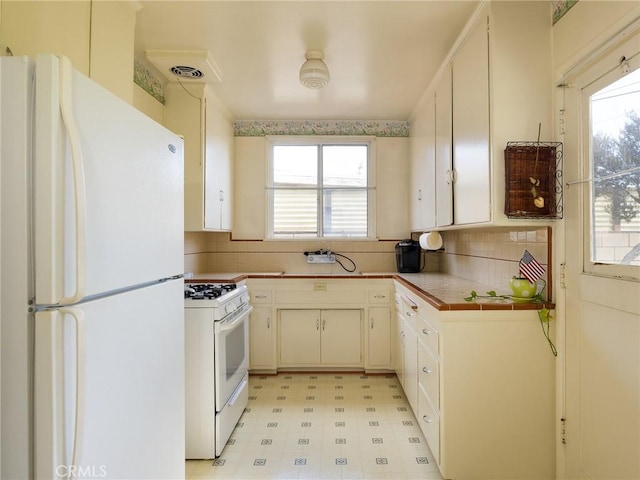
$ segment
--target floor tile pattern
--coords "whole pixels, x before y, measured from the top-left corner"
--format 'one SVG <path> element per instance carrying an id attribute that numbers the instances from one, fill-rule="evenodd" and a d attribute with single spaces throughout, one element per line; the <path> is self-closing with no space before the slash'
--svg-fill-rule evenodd
<path id="1" fill-rule="evenodd" d="M 215 460 L 187 461 L 186 470 L 188 479 L 369 479 L 442 479 L 420 429 L 395 375 L 366 375 L 355 373 L 283 373 L 269 376 L 250 376 L 248 405 L 221 456 Z"/>

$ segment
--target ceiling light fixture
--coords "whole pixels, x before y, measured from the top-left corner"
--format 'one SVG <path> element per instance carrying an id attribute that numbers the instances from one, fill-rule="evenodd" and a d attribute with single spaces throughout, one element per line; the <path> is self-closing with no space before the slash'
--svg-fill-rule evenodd
<path id="1" fill-rule="evenodd" d="M 324 62 L 324 54 L 319 51 L 308 51 L 305 55 L 306 61 L 302 66 L 300 70 L 299 77 L 301 84 L 312 89 L 319 89 L 324 87 L 328 84 L 330 76 L 327 66 Z"/>

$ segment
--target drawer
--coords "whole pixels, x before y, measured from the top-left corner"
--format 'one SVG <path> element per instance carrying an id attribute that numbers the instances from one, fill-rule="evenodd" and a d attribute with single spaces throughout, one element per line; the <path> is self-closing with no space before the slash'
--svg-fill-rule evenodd
<path id="1" fill-rule="evenodd" d="M 437 464 L 440 465 L 440 418 L 430 403 L 425 393 L 419 388 L 418 411 L 418 422 L 424 435 L 428 445 L 432 453 Z"/>
<path id="2" fill-rule="evenodd" d="M 418 365 L 419 383 L 426 393 L 435 409 L 439 410 L 439 363 L 421 342 L 419 344 Z"/>
<path id="3" fill-rule="evenodd" d="M 432 324 L 431 324 L 422 317 L 420 324 L 419 330 L 419 338 L 421 342 L 423 342 L 434 355 L 439 356 L 439 333 Z"/>
<path id="4" fill-rule="evenodd" d="M 368 291 L 368 297 L 369 303 L 376 304 L 387 304 L 391 302 L 391 293 L 388 291 Z"/>
<path id="5" fill-rule="evenodd" d="M 250 291 L 250 304 L 270 304 L 272 301 L 272 292 L 268 290 L 269 291 Z"/>
<path id="6" fill-rule="evenodd" d="M 399 293 L 395 293 L 394 296 L 394 304 L 397 312 L 402 313 L 402 298 L 400 294 Z"/>
<path id="7" fill-rule="evenodd" d="M 419 324 L 417 323 L 418 317 L 418 305 L 410 298 L 404 295 L 402 295 L 401 310 L 403 316 L 413 327 L 415 330 Z"/>

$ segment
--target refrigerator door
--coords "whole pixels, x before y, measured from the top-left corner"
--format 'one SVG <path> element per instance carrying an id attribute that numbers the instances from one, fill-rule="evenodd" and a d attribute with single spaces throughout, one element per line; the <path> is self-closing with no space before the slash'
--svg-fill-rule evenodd
<path id="1" fill-rule="evenodd" d="M 184 421 L 184 332 L 182 292 L 183 283 L 180 279 L 167 282 L 70 307 L 36 313 L 35 396 L 36 478 L 85 478 L 168 479 L 185 478 L 184 451 L 185 440 Z"/>
<path id="2" fill-rule="evenodd" d="M 35 172 L 35 233 L 36 301 L 37 305 L 70 305 L 90 296 L 177 275 L 183 273 L 183 177 L 182 140 L 177 136 L 80 73 L 72 69 L 67 58 L 40 54 L 36 59 Z"/>

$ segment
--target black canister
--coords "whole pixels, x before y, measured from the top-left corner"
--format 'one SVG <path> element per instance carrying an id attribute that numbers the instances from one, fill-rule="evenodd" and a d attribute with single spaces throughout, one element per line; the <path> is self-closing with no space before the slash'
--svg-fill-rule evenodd
<path id="1" fill-rule="evenodd" d="M 409 239 L 398 242 L 395 248 L 396 255 L 397 271 L 401 273 L 416 273 L 420 272 L 421 266 L 421 249 L 419 242 Z"/>

